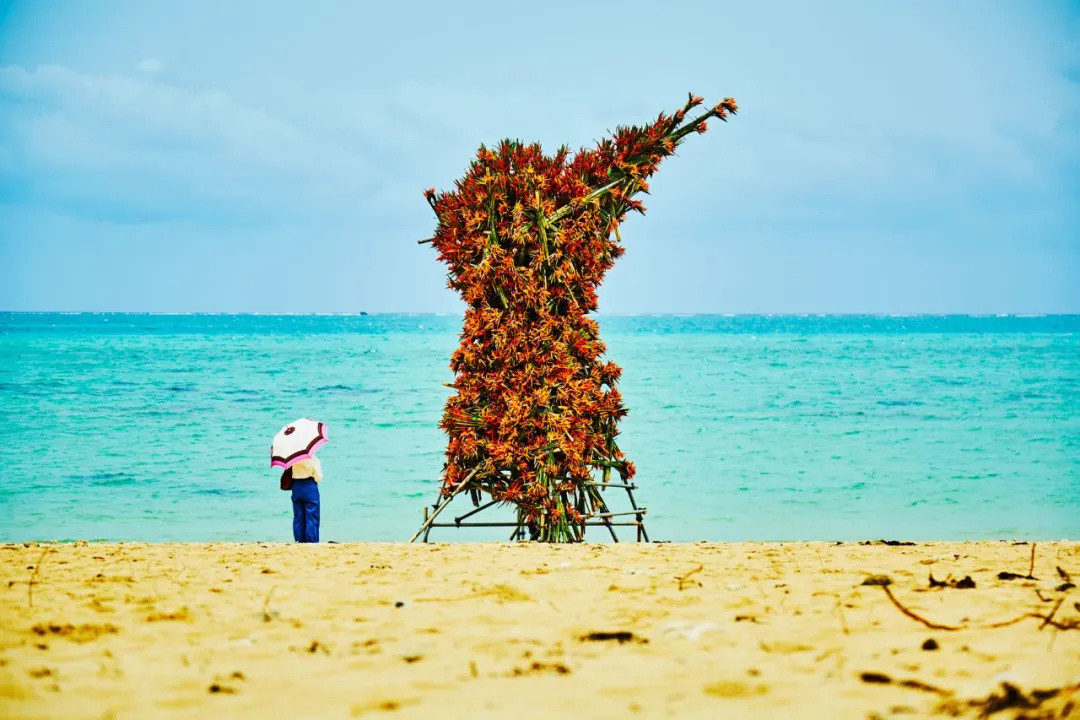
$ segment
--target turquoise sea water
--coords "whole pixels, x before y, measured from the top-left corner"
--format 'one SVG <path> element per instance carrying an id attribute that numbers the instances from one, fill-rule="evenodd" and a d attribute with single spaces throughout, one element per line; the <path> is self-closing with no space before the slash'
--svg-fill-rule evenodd
<path id="1" fill-rule="evenodd" d="M 629 409 L 620 444 L 639 468 L 637 500 L 648 507 L 647 526 L 654 540 L 1080 538 L 1080 316 L 1020 317 L 929 317 L 600 316 L 608 357 L 625 367 L 621 389 Z M 4 477 L 0 485 L 0 540 L 62 539 L 163 540 L 291 540 L 291 506 L 268 465 L 268 441 L 285 422 L 305 414 L 328 422 L 331 441 L 319 452 L 327 475 L 323 485 L 323 540 L 406 540 L 419 525 L 423 505 L 434 499 L 445 440 L 437 428 L 461 317 L 428 315 L 290 316 L 76 314 L 0 314 L 0 407 L 6 420 Z M 433 531 L 432 539 L 507 539 L 508 530 Z M 493 510 L 476 519 L 508 519 L 510 512 Z M 625 510 L 625 497 L 613 496 L 613 510 Z M 471 508 L 461 501 L 451 516 Z"/>

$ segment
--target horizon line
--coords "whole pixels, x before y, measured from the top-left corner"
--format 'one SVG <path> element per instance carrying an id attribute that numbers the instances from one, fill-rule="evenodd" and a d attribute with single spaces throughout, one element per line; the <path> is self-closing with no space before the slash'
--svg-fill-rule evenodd
<path id="1" fill-rule="evenodd" d="M 1080 310 L 1068 312 L 887 312 L 863 311 L 823 312 L 816 311 L 744 312 L 720 312 L 716 311 L 694 312 L 658 312 L 654 311 L 632 312 L 596 312 L 587 314 L 595 316 L 624 317 L 863 317 L 893 318 L 924 317 L 1044 318 L 1049 317 L 1069 317 L 1080 316 Z M 465 312 L 425 311 L 291 312 L 235 311 L 150 311 L 128 310 L 10 310 L 0 309 L 0 315 L 73 315 L 184 316 L 304 317 L 426 316 L 449 317 L 463 317 Z"/>

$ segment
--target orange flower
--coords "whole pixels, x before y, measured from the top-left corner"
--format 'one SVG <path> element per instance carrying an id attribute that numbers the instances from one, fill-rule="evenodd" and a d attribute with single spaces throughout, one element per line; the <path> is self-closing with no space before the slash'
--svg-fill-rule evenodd
<path id="1" fill-rule="evenodd" d="M 645 211 L 637 196 L 648 189 L 648 179 L 685 137 L 685 112 L 703 101 L 692 93 L 684 108 L 644 126 L 619 127 L 593 149 L 571 154 L 564 148 L 547 157 L 538 145 L 504 140 L 494 150 L 481 146 L 473 163 L 452 190 L 437 196 L 433 188 L 424 193 L 439 218 L 432 244 L 448 268 L 448 286 L 460 293 L 467 306 L 460 345 L 449 361 L 456 376 L 439 426 L 448 434 L 443 493 L 448 495 L 476 466 L 475 485 L 497 500 L 516 503 L 522 516 L 540 525 L 542 540 L 570 540 L 592 502 L 586 486 L 595 473 L 615 471 L 626 480 L 636 473 L 617 445 L 618 421 L 628 413 L 615 386 L 622 370 L 602 357 L 605 351 L 596 322 L 587 316 L 598 307 L 597 287 L 624 249 L 618 241 L 617 228 L 630 211 Z M 710 112 L 721 119 L 738 108 L 728 97 Z M 689 129 L 706 132 L 703 119 Z"/>

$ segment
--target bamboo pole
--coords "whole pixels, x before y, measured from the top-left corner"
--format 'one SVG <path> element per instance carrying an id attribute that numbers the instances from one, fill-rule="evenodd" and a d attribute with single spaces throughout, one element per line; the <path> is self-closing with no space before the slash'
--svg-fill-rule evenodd
<path id="1" fill-rule="evenodd" d="M 463 520 L 481 511 L 499 503 L 499 500 L 493 500 L 481 506 L 478 507 L 461 516 L 455 517 L 455 523 L 459 523 Z"/>
<path id="2" fill-rule="evenodd" d="M 637 539 L 639 542 L 643 540 L 646 542 L 650 542 L 646 531 L 644 527 L 643 516 L 648 509 L 642 507 L 636 519 L 641 523 L 638 528 Z M 631 488 L 627 488 L 626 490 L 632 507 L 636 510 L 638 510 Z"/>
<path id="3" fill-rule="evenodd" d="M 517 528 L 516 522 L 464 522 L 460 525 L 455 522 L 434 522 L 430 527 L 437 528 Z M 585 522 L 585 525 L 591 528 L 601 528 L 609 525 L 620 528 L 632 528 L 641 524 L 635 520 L 630 522 Z"/>
<path id="4" fill-rule="evenodd" d="M 589 517 L 595 517 L 600 519 L 621 516 L 635 515 L 638 516 L 643 515 L 647 512 L 647 508 L 642 508 L 634 511 L 618 512 L 607 512 L 595 514 Z"/>
<path id="5" fill-rule="evenodd" d="M 511 537 L 511 540 L 520 541 L 524 533 L 523 526 L 524 528 L 524 514 L 521 507 L 519 505 L 516 510 L 517 522 L 514 532 Z"/>
<path id="6" fill-rule="evenodd" d="M 594 496 L 599 508 L 603 512 L 608 512 L 608 508 L 597 485 L 593 483 Z M 611 470 L 610 466 L 605 466 L 602 471 L 602 485 L 609 485 Z M 619 541 L 617 534 L 614 529 L 609 518 L 604 521 L 614 542 L 618 543 Z M 609 439 L 609 442 L 615 442 Z"/>
<path id="7" fill-rule="evenodd" d="M 433 525 L 434 520 L 451 501 L 461 492 L 477 473 L 481 466 L 477 465 L 455 489 L 450 496 L 445 499 L 424 522 L 420 529 L 410 538 L 409 543 L 414 542 L 422 533 Z"/>

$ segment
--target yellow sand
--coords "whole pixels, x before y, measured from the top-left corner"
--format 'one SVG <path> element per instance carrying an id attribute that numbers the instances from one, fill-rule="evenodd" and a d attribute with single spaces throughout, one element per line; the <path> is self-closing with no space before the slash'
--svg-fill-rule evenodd
<path id="1" fill-rule="evenodd" d="M 860 585 L 868 575 L 888 574 L 897 601 L 939 625 L 981 625 L 1058 608 L 1052 622 L 1067 627 L 1080 617 L 1080 592 L 1062 590 L 1057 565 L 1080 582 L 1080 543 L 1039 543 L 1032 580 L 998 580 L 999 570 L 1027 575 L 1031 545 L 981 541 L 904 546 L 811 543 L 757 544 L 644 544 L 553 546 L 526 544 L 362 544 L 305 546 L 272 544 L 99 544 L 0 546 L 0 718 L 286 717 L 291 718 L 391 717 L 395 718 L 916 717 L 949 712 L 975 717 L 981 708 L 968 702 L 1004 694 L 1001 681 L 1009 682 L 1035 703 L 1034 690 L 1059 690 L 1027 713 L 1080 714 L 1080 630 L 1062 630 L 1033 617 L 998 629 L 931 630 L 898 611 L 881 587 Z M 973 577 L 976 589 L 927 589 L 930 570 L 937 579 Z M 633 633 L 627 641 L 581 639 L 594 632 Z M 891 683 L 864 681 L 862 673 L 885 674 Z M 1022 710 L 1012 707 L 991 717 L 1013 717 Z M 939 649 L 921 649 L 932 638 Z"/>

